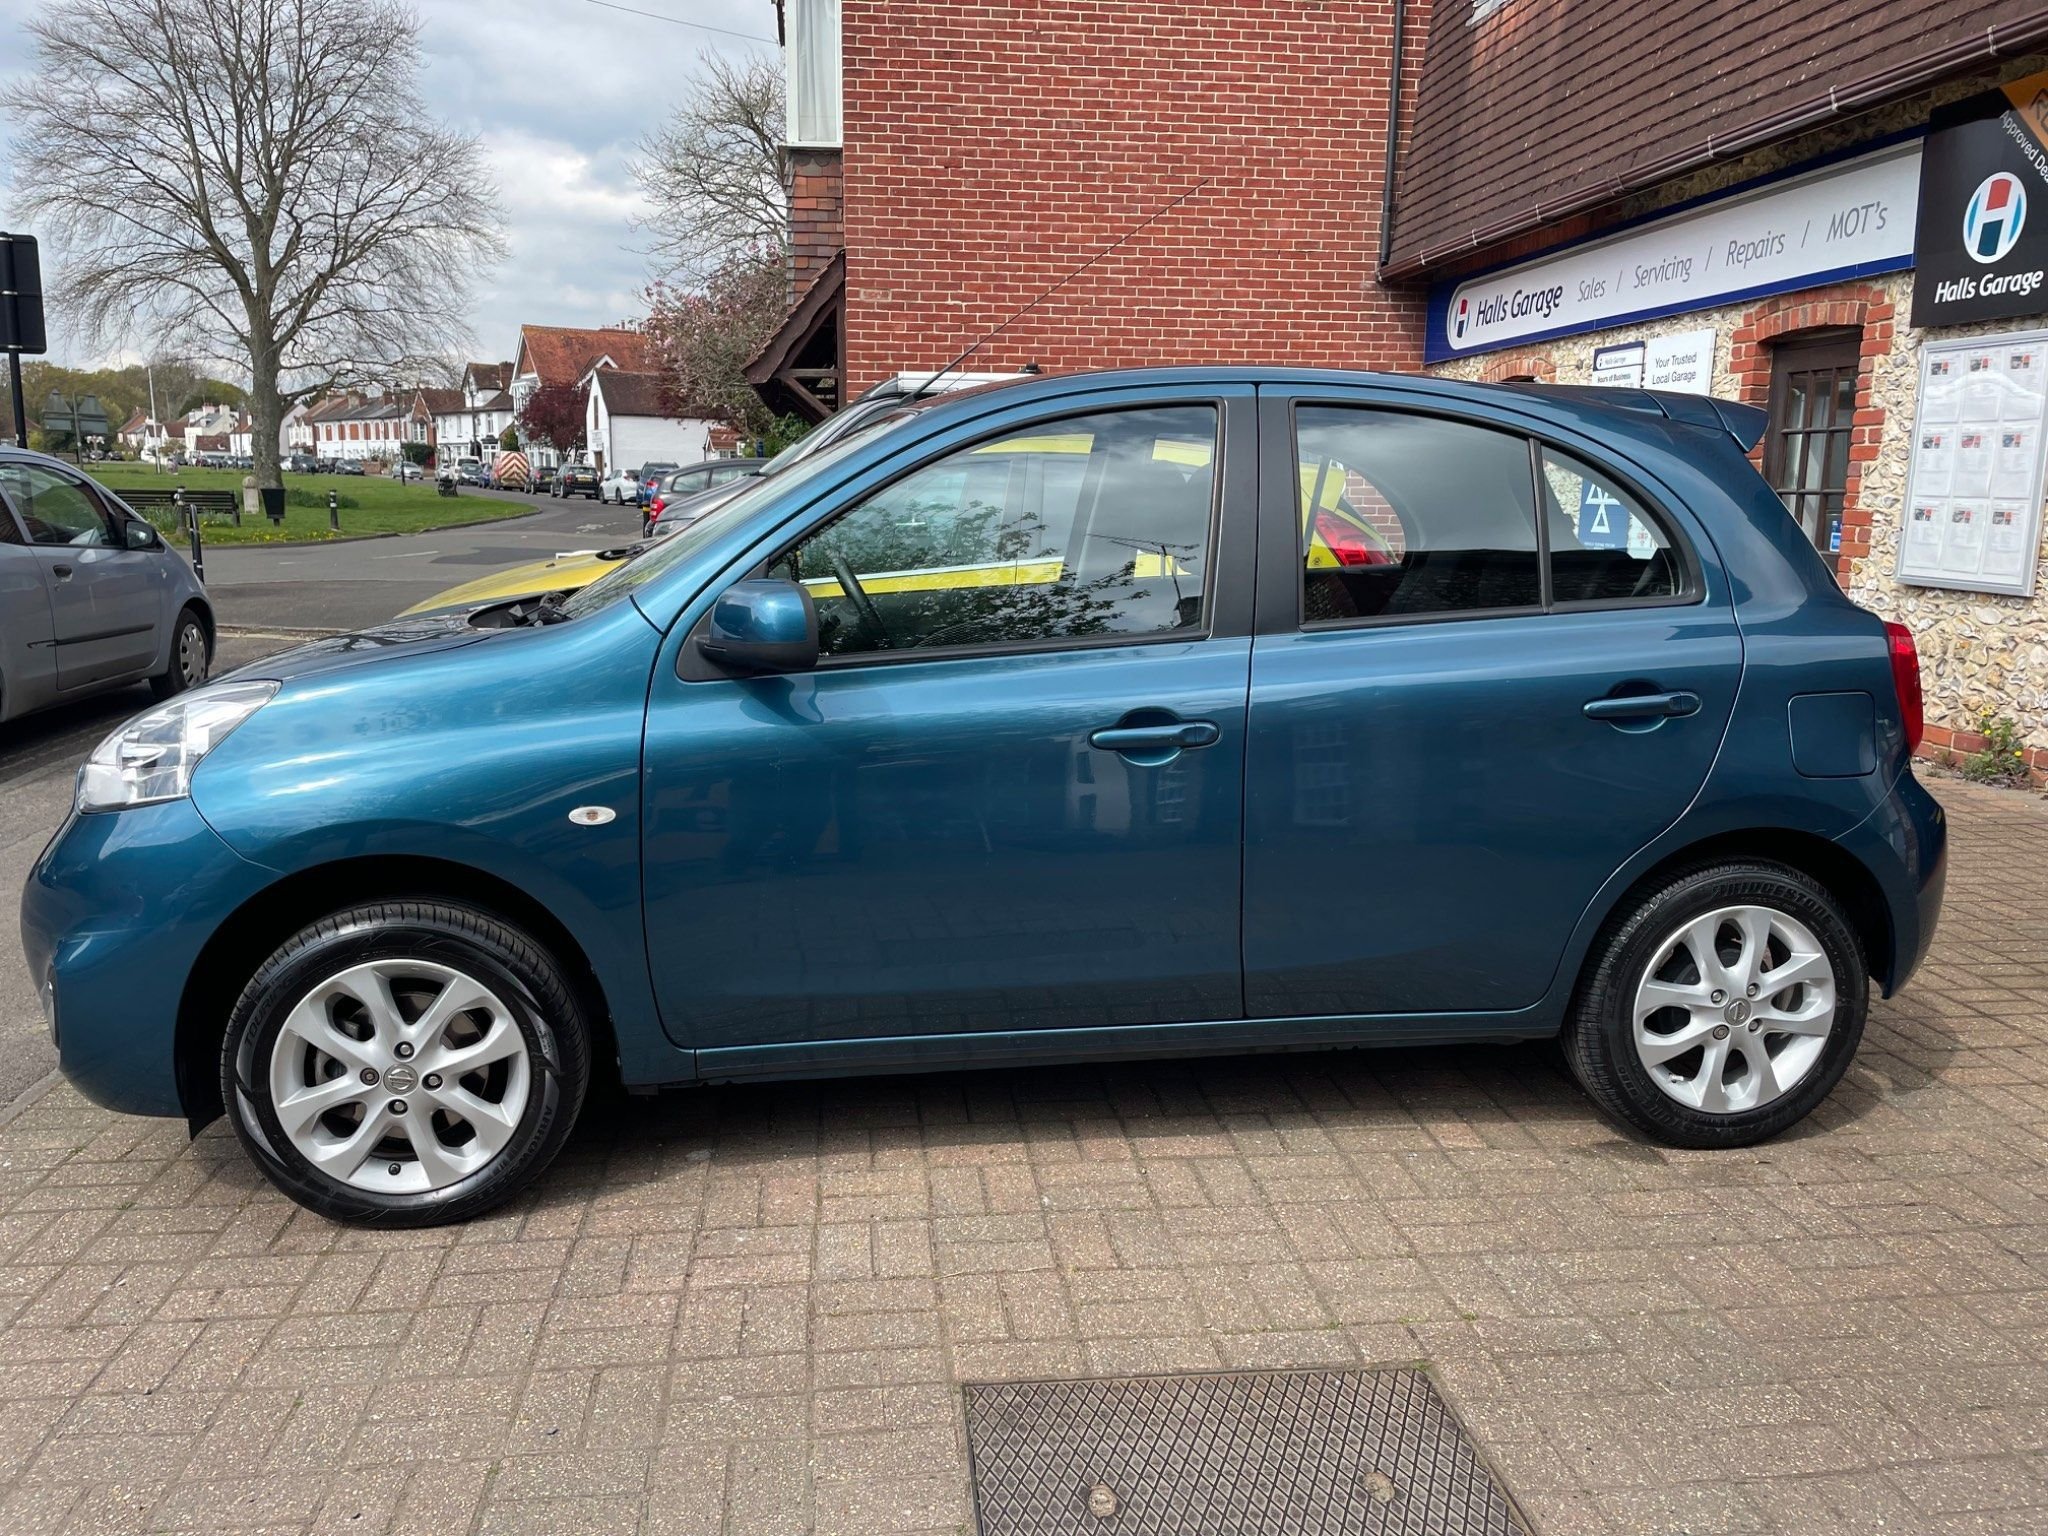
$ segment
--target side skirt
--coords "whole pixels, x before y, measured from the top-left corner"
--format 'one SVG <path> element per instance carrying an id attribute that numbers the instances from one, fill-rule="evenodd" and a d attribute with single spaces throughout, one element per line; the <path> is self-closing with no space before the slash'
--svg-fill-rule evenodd
<path id="1" fill-rule="evenodd" d="M 1546 1010 L 1532 1009 L 1508 1014 L 1298 1018 L 848 1039 L 709 1048 L 695 1050 L 696 1082 L 791 1079 L 1135 1059 L 1477 1043 L 1505 1043 L 1553 1036 L 1559 1025 Z"/>

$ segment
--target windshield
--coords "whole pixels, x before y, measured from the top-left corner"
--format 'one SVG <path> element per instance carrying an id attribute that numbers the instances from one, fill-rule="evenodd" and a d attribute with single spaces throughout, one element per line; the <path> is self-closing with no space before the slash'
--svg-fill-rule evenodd
<path id="1" fill-rule="evenodd" d="M 577 618 L 598 612 L 658 578 L 754 511 L 830 469 L 858 446 L 864 446 L 884 431 L 908 419 L 910 411 L 893 411 L 860 426 L 823 450 L 793 462 L 780 472 L 746 481 L 731 499 L 715 507 L 566 599 L 559 610 L 568 618 Z"/>

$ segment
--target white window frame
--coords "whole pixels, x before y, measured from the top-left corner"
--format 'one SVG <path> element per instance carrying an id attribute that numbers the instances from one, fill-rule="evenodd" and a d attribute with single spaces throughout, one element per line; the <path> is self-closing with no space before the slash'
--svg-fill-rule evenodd
<path id="1" fill-rule="evenodd" d="M 841 0 L 790 0 L 786 14 L 785 74 L 787 85 L 786 142 L 793 147 L 838 148 L 843 140 L 843 90 Z"/>

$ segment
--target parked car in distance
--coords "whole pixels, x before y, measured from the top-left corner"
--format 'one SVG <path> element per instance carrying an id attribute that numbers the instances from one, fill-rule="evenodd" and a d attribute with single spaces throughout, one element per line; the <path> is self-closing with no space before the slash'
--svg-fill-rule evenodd
<path id="1" fill-rule="evenodd" d="M 308 454 L 294 453 L 286 457 L 283 467 L 289 473 L 317 473 L 322 467 L 321 461 Z"/>
<path id="2" fill-rule="evenodd" d="M 415 482 L 425 479 L 425 472 L 422 467 L 408 460 L 401 459 L 392 463 L 387 470 L 388 477 L 403 482 Z"/>
<path id="3" fill-rule="evenodd" d="M 606 503 L 622 505 L 637 498 L 639 480 L 637 471 L 614 465 L 600 480 L 600 500 Z"/>
<path id="4" fill-rule="evenodd" d="M 564 464 L 557 470 L 550 494 L 560 498 L 583 496 L 593 500 L 601 500 L 600 479 L 594 467 L 586 463 Z"/>
<path id="5" fill-rule="evenodd" d="M 534 467 L 528 489 L 530 493 L 537 494 L 551 491 L 556 471 L 554 467 L 549 465 L 541 465 Z"/>
<path id="6" fill-rule="evenodd" d="M 1944 887 L 1946 819 L 1911 771 L 1922 722 L 1912 635 L 1857 607 L 1747 458 L 1765 413 L 1692 395 L 1218 366 L 1055 377 L 913 405 L 770 477 L 568 597 L 401 622 L 272 656 L 108 737 L 79 775 L 75 812 L 35 864 L 22 900 L 25 952 L 66 1074 L 96 1103 L 202 1123 L 223 1112 L 263 1174 L 313 1212 L 394 1227 L 489 1211 L 534 1179 L 568 1137 L 594 1073 L 637 1087 L 1122 1057 L 1554 1037 L 1598 1108 L 1633 1131 L 1682 1148 L 1739 1148 L 1796 1125 L 1834 1089 L 1858 1048 L 1872 988 L 1895 992 L 1926 954 Z M 906 945 L 941 911 L 944 936 Z"/>
<path id="7" fill-rule="evenodd" d="M 725 485 L 758 474 L 771 460 L 750 457 L 711 460 L 674 470 L 664 475 L 643 506 L 643 534 L 651 534 L 656 521 L 668 505 L 689 498 L 714 487 Z"/>
<path id="8" fill-rule="evenodd" d="M 144 680 L 161 700 L 206 681 L 213 652 L 216 619 L 206 592 L 188 562 L 116 495 L 53 457 L 0 445 L 0 720 Z M 163 737 L 158 757 L 180 750 L 177 740 Z"/>
<path id="9" fill-rule="evenodd" d="M 644 463 L 637 472 L 633 499 L 644 509 L 662 480 L 680 466 L 671 461 Z"/>
<path id="10" fill-rule="evenodd" d="M 332 470 L 334 474 L 345 476 L 364 476 L 366 472 L 362 462 L 356 459 L 341 458 L 333 461 Z"/>

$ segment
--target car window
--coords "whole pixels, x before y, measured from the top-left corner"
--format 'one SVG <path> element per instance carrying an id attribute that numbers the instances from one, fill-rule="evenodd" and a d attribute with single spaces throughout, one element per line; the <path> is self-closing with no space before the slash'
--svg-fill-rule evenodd
<path id="1" fill-rule="evenodd" d="M 1411 617 L 1445 613 L 1540 607 L 1542 599 L 1529 445 L 1522 436 L 1432 417 L 1376 409 L 1304 406 L 1296 421 L 1303 556 L 1303 616 L 1309 622 Z"/>
<path id="2" fill-rule="evenodd" d="M 1543 449 L 1541 491 L 1551 556 L 1553 597 L 1558 603 L 1669 599 L 1683 594 L 1685 576 L 1669 535 L 1632 494 L 1581 461 L 1556 449 Z"/>
<path id="3" fill-rule="evenodd" d="M 39 465 L 24 463 L 0 463 L 0 485 L 19 514 L 30 541 L 35 544 L 82 547 L 118 545 L 116 521 L 89 487 Z"/>
<path id="4" fill-rule="evenodd" d="M 952 453 L 894 482 L 768 563 L 768 572 L 804 583 L 818 607 L 821 653 L 830 656 L 1176 632 L 1202 626 L 1214 497 L 1217 412 L 1200 404 L 1070 417 Z"/>

